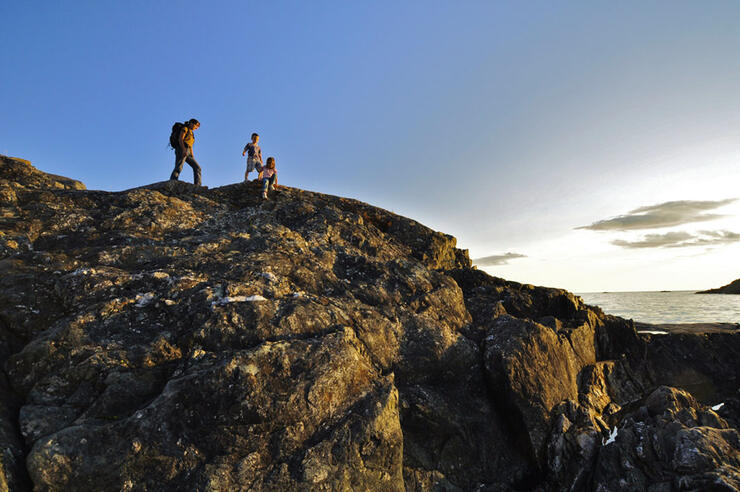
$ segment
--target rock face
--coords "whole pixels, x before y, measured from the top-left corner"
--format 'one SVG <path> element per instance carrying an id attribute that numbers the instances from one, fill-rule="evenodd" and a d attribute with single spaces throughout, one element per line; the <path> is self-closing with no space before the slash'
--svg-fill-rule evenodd
<path id="1" fill-rule="evenodd" d="M 719 288 L 702 291 L 696 293 L 698 294 L 740 294 L 740 279 L 737 279 L 729 284 Z"/>
<path id="2" fill-rule="evenodd" d="M 165 182 L 117 193 L 86 190 L 79 182 L 42 173 L 23 161 L 3 157 L 0 169 L 0 403 L 0 490 L 614 490 L 740 487 L 738 372 L 740 345 L 735 334 L 640 336 L 630 321 L 606 315 L 567 292 L 504 281 L 472 268 L 466 252 L 455 248 L 455 238 L 358 201 L 286 188 L 262 202 L 256 183 L 243 183 L 207 190 L 181 182 Z M 726 402 L 717 413 L 706 405 Z"/>

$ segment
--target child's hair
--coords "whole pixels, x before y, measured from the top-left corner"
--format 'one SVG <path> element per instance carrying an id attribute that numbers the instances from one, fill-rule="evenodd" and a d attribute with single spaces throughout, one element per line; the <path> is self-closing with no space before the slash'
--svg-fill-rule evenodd
<path id="1" fill-rule="evenodd" d="M 257 137 L 260 136 L 256 133 L 252 133 L 251 137 L 254 138 L 252 137 Z"/>
<path id="2" fill-rule="evenodd" d="M 273 157 L 268 157 L 265 167 L 269 169 L 274 169 L 275 167 L 275 158 Z"/>
<path id="3" fill-rule="evenodd" d="M 196 124 L 200 124 L 198 120 L 194 118 L 191 118 L 187 123 L 188 126 L 195 126 Z"/>

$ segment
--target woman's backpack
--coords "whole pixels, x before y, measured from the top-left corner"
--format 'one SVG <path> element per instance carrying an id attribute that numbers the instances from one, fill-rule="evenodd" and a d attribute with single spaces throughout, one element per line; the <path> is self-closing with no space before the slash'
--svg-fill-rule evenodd
<path id="1" fill-rule="evenodd" d="M 182 129 L 185 125 L 185 123 L 177 122 L 173 124 L 171 134 L 169 138 L 169 146 L 174 149 L 177 149 L 179 146 L 179 136 Z"/>

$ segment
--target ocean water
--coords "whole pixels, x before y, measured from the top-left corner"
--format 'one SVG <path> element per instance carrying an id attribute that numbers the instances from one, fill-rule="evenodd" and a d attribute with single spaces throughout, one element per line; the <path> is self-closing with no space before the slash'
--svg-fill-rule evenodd
<path id="1" fill-rule="evenodd" d="M 712 322 L 733 323 L 740 323 L 740 295 L 717 295 L 697 294 L 693 291 L 672 291 L 668 292 L 623 292 L 581 293 L 577 294 L 588 304 L 599 306 L 606 313 L 645 323 L 708 323 Z"/>

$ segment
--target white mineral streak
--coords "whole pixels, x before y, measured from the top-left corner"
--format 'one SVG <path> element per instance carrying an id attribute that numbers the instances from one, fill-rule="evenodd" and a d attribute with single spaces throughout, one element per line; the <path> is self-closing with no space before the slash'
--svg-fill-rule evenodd
<path id="1" fill-rule="evenodd" d="M 231 303 L 244 302 L 256 302 L 265 301 L 269 300 L 260 295 L 253 295 L 249 296 L 230 296 L 220 298 L 217 300 L 212 302 L 211 305 L 213 307 L 220 306 Z"/>
<path id="2" fill-rule="evenodd" d="M 616 438 L 618 433 L 618 428 L 615 426 L 613 430 L 611 432 L 607 440 L 602 439 L 602 443 L 603 445 L 607 445 L 615 441 Z"/>

